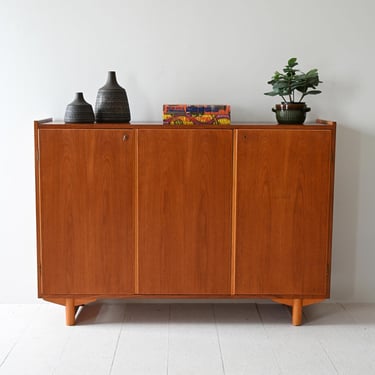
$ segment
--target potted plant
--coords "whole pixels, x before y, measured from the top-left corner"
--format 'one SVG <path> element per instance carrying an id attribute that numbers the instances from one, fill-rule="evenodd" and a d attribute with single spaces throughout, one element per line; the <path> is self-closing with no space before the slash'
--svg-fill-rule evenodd
<path id="1" fill-rule="evenodd" d="M 319 83 L 323 83 L 319 80 L 318 69 L 312 69 L 305 73 L 297 69 L 296 66 L 298 65 L 297 58 L 290 58 L 287 64 L 283 69 L 283 73 L 276 71 L 271 80 L 266 83 L 272 85 L 272 91 L 265 93 L 265 95 L 274 96 L 280 96 L 284 101 L 280 104 L 276 104 L 276 108 L 272 108 L 272 111 L 276 113 L 276 117 L 279 124 L 303 124 L 306 117 L 306 112 L 311 111 L 302 100 L 308 95 L 316 95 L 321 93 L 321 91 L 316 89 Z"/>

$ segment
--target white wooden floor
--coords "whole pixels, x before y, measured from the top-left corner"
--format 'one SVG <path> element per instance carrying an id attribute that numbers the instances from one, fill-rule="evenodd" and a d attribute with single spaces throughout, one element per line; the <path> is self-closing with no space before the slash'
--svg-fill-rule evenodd
<path id="1" fill-rule="evenodd" d="M 375 304 L 340 304 L 326 303 L 304 307 L 304 326 L 291 327 L 289 308 L 275 304 L 240 303 L 236 304 L 145 304 L 110 303 L 93 303 L 81 310 L 77 326 L 69 327 L 64 326 L 64 308 L 51 304 L 29 305 L 0 305 L 0 375 L 88 374 L 92 375 L 145 374 L 222 375 L 261 374 L 314 375 L 337 374 L 370 375 L 375 373 Z"/>

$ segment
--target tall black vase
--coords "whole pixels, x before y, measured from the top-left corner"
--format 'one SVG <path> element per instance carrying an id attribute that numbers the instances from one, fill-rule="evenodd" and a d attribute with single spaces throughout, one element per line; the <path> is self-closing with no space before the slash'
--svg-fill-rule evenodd
<path id="1" fill-rule="evenodd" d="M 116 73 L 113 71 L 108 72 L 108 76 L 106 84 L 101 88 L 98 91 L 95 108 L 95 114 L 96 122 L 100 123 L 121 122 L 129 123 L 131 118 L 127 95 L 125 89 L 118 84 L 116 78 Z"/>

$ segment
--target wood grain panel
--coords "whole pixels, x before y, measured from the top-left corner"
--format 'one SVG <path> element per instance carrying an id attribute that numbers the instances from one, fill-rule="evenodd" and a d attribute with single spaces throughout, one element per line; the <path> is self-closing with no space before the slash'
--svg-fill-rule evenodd
<path id="1" fill-rule="evenodd" d="M 238 143 L 237 195 L 236 272 L 236 294 L 302 295 L 319 296 L 328 295 L 328 280 L 327 271 L 330 260 L 330 250 L 332 194 L 332 131 L 307 129 L 299 130 L 239 130 Z"/>
<path id="2" fill-rule="evenodd" d="M 46 130 L 42 129 L 39 133 L 40 161 L 40 214 L 41 241 L 40 252 L 42 287 L 42 294 L 117 294 L 134 292 L 134 160 L 134 138 L 132 130 Z"/>
<path id="3" fill-rule="evenodd" d="M 230 294 L 231 230 L 232 156 L 232 131 L 228 130 L 165 130 L 139 130 L 139 175 L 139 293 L 144 294 Z"/>

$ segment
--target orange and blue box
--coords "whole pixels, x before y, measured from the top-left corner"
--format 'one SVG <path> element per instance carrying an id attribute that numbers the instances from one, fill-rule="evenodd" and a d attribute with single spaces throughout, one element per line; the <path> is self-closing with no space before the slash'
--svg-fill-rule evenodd
<path id="1" fill-rule="evenodd" d="M 177 104 L 163 104 L 163 124 L 168 125 L 230 125 L 231 122 L 230 117 L 230 105 L 199 105 Z"/>

